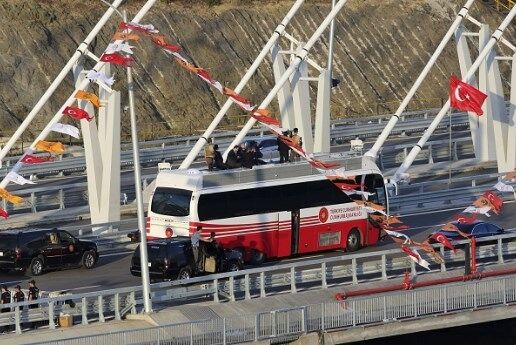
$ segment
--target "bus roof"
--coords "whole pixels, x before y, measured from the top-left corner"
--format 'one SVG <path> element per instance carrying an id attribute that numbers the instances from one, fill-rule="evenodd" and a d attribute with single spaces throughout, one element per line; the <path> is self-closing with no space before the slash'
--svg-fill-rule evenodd
<path id="1" fill-rule="evenodd" d="M 301 177 L 311 177 L 310 180 L 315 180 L 324 178 L 322 174 L 315 168 L 306 162 L 299 162 L 295 163 L 271 164 L 256 166 L 251 169 L 242 168 L 209 172 L 204 170 L 202 171 L 194 169 L 182 170 L 163 170 L 158 173 L 156 183 L 156 187 L 168 187 L 193 190 L 216 188 L 235 185 L 258 184 L 283 180 L 292 180 L 293 183 Z M 361 170 L 364 171 L 381 173 L 378 168 L 372 167 L 362 169 L 362 157 L 347 157 L 343 160 L 342 155 L 331 155 L 324 158 L 325 162 L 341 164 L 352 175 L 361 174 Z"/>

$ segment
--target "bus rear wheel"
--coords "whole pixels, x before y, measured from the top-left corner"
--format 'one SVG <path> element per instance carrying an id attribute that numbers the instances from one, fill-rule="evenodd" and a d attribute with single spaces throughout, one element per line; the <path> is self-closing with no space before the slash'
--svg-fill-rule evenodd
<path id="1" fill-rule="evenodd" d="M 357 251 L 360 247 L 360 242 L 361 238 L 360 233 L 357 229 L 354 229 L 349 232 L 347 239 L 346 248 L 347 252 L 352 252 Z"/>

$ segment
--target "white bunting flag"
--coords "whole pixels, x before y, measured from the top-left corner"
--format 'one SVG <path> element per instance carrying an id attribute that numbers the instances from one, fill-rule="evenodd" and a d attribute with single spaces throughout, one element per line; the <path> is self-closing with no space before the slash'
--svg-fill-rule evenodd
<path id="1" fill-rule="evenodd" d="M 500 181 L 500 182 L 494 185 L 494 188 L 501 192 L 510 192 L 514 193 L 515 191 L 514 187 L 510 185 L 508 185 Z"/>
<path id="2" fill-rule="evenodd" d="M 421 256 L 415 248 L 411 248 L 412 252 L 418 257 L 415 257 L 411 255 L 409 255 L 410 258 L 419 265 L 425 268 L 425 269 L 430 270 L 429 264 L 430 263 L 421 257 Z"/>
<path id="3" fill-rule="evenodd" d="M 35 184 L 35 183 L 29 180 L 14 172 L 9 172 L 6 176 L 6 178 L 7 180 L 17 184 L 20 185 L 31 184 Z"/>
<path id="4" fill-rule="evenodd" d="M 77 139 L 80 139 L 80 133 L 78 128 L 74 126 L 59 123 L 55 123 L 51 128 L 51 130 L 57 132 L 69 135 Z"/>
<path id="5" fill-rule="evenodd" d="M 105 52 L 105 53 L 109 54 L 117 52 L 124 52 L 128 54 L 133 54 L 132 48 L 134 48 L 134 46 L 132 46 L 126 43 L 110 43 L 107 48 Z"/>
<path id="6" fill-rule="evenodd" d="M 91 70 L 87 73 L 86 78 L 92 80 L 90 81 L 94 81 L 98 80 L 109 86 L 111 86 L 113 85 L 115 81 L 113 77 L 109 77 L 109 79 L 104 73 L 100 72 L 97 72 L 93 70 Z"/>
<path id="7" fill-rule="evenodd" d="M 465 213 L 469 213 L 482 214 L 488 217 L 490 217 L 489 211 L 492 209 L 490 207 L 486 207 L 478 208 L 474 206 L 469 206 L 462 212 Z"/>
<path id="8" fill-rule="evenodd" d="M 404 239 L 403 245 L 404 244 L 409 244 L 411 243 L 411 239 L 406 235 L 402 233 L 395 231 L 383 229 L 389 235 L 397 238 Z"/>

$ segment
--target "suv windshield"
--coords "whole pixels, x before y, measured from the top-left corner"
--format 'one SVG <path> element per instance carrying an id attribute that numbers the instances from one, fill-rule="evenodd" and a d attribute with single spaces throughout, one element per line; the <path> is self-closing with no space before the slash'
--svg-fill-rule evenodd
<path id="1" fill-rule="evenodd" d="M 17 245 L 17 236 L 13 234 L 0 234 L 0 248 L 5 249 L 10 249 L 14 250 Z"/>
<path id="2" fill-rule="evenodd" d="M 157 214 L 172 216 L 178 216 L 183 217 L 189 215 L 190 202 L 192 193 L 191 191 L 173 188 L 158 187 L 155 191 L 152 200 L 151 211 Z"/>

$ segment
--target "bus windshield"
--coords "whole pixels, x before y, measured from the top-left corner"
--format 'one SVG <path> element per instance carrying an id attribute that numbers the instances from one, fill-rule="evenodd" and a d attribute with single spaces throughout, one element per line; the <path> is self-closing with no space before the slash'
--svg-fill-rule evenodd
<path id="1" fill-rule="evenodd" d="M 190 202 L 192 193 L 191 191 L 173 188 L 169 188 L 157 187 L 152 198 L 151 211 L 154 213 L 162 215 L 182 217 L 190 215 Z"/>

